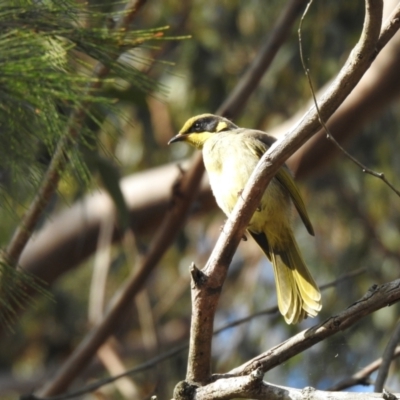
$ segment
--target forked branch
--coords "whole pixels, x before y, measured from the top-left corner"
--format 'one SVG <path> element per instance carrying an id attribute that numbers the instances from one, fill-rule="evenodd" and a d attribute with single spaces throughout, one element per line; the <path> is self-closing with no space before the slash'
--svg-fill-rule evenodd
<path id="1" fill-rule="evenodd" d="M 318 116 L 315 106 L 311 107 L 295 128 L 286 134 L 270 148 L 262 158 L 247 184 L 223 230 L 206 266 L 202 271 L 204 277 L 200 286 L 195 281 L 192 285 L 193 313 L 192 317 L 191 340 L 187 378 L 189 383 L 204 384 L 211 380 L 209 367 L 211 359 L 211 348 L 214 314 L 229 265 L 251 217 L 258 205 L 268 183 L 288 157 L 296 150 L 320 128 L 319 115 L 325 120 L 330 117 L 357 84 L 378 53 L 376 47 L 379 37 L 381 28 L 383 1 L 366 0 L 366 12 L 363 30 L 359 42 L 355 47 L 346 63 L 320 102 L 320 111 Z"/>

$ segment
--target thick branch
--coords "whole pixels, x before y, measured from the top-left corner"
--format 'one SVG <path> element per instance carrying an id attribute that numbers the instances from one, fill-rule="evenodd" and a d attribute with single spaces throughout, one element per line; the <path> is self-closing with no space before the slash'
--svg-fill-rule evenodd
<path id="1" fill-rule="evenodd" d="M 247 184 L 223 230 L 221 235 L 203 271 L 206 281 L 206 289 L 196 292 L 196 307 L 193 311 L 192 322 L 192 335 L 202 336 L 191 338 L 191 343 L 196 344 L 190 347 L 190 357 L 189 362 L 193 364 L 188 372 L 188 381 L 203 382 L 209 380 L 207 366 L 210 365 L 212 333 L 212 322 L 214 318 L 214 311 L 219 298 L 219 292 L 224 282 L 230 262 L 247 226 L 250 219 L 259 203 L 268 183 L 272 178 L 287 158 L 318 130 L 320 123 L 315 107 L 311 107 L 296 127 L 273 145 L 262 158 Z M 372 62 L 376 55 L 376 46 L 379 36 L 382 18 L 382 1 L 366 0 L 366 15 L 363 29 L 360 40 L 353 50 L 347 62 L 320 102 L 320 116 L 327 120 L 356 85 Z M 210 297 L 212 292 L 214 306 L 210 308 Z M 199 365 L 206 369 L 200 370 Z M 201 359 L 201 364 L 196 363 Z"/>
<path id="2" fill-rule="evenodd" d="M 94 355 L 99 347 L 114 330 L 120 317 L 125 311 L 131 300 L 140 289 L 176 236 L 184 222 L 190 207 L 195 198 L 203 174 L 204 168 L 201 157 L 196 156 L 190 169 L 183 176 L 179 183 L 178 189 L 179 195 L 174 198 L 174 202 L 170 211 L 166 216 L 153 239 L 152 244 L 147 254 L 142 261 L 137 271 L 129 280 L 112 304 L 107 314 L 100 324 L 92 330 L 76 349 L 55 377 L 40 394 L 44 397 L 57 394 L 66 389 L 71 382 Z M 261 63 L 264 57 L 269 57 L 270 48 L 263 48 L 261 56 L 256 59 L 254 63 Z M 235 92 L 232 96 L 245 101 L 243 91 L 247 90 L 247 85 L 242 85 L 242 90 Z M 229 109 L 220 109 L 219 113 L 229 113 Z M 255 88 L 255 81 L 251 80 L 248 84 Z M 236 100 L 231 102 L 236 105 Z M 260 74 L 258 80 L 263 76 Z"/>
<path id="3" fill-rule="evenodd" d="M 400 95 L 400 81 L 397 74 L 400 69 L 400 33 L 397 33 L 384 48 L 360 82 L 327 123 L 329 129 L 338 142 L 344 143 L 357 133 L 368 122 L 387 109 L 389 103 L 395 100 Z M 322 129 L 296 152 L 287 162 L 297 178 L 307 177 L 310 173 L 320 173 L 323 166 L 328 164 L 338 153 L 337 149 L 326 138 L 326 133 Z M 386 22 L 377 45 L 378 52 L 387 42 L 387 36 L 393 37 L 392 29 L 397 30 L 400 20 L 398 12 L 399 8 L 398 0 L 388 0 L 383 3 Z M 281 125 L 268 132 L 274 136 L 279 137 L 298 121 L 302 113 L 298 113 Z M 394 9 L 394 14 L 389 16 Z M 325 88 L 319 91 L 323 92 Z"/>
<path id="4" fill-rule="evenodd" d="M 206 383 L 211 374 L 211 339 L 213 332 L 213 321 L 215 311 L 224 279 L 225 279 L 226 269 L 220 278 L 217 282 L 202 282 L 202 284 L 197 284 L 194 278 L 194 272 L 192 268 L 192 316 L 190 341 L 187 376 L 186 377 L 189 382 L 193 382 Z M 264 46 L 244 76 L 233 91 L 233 97 L 224 102 L 217 112 L 219 114 L 232 117 L 231 111 L 239 111 L 243 106 L 250 93 L 257 85 L 266 69 L 270 64 L 279 48 L 283 43 L 289 32 L 291 27 L 299 13 L 302 7 L 306 2 L 302 1 L 292 0 L 288 5 L 277 22 L 271 35 L 269 35 Z M 232 106 L 232 110 L 226 108 Z M 226 265 L 226 268 L 229 264 L 230 260 Z"/>
<path id="5" fill-rule="evenodd" d="M 265 400 L 328 400 L 332 399 L 341 400 L 365 400 L 382 399 L 382 394 L 370 393 L 338 392 L 330 392 L 317 390 L 311 387 L 307 387 L 302 389 L 298 389 L 274 385 L 262 380 L 262 373 L 256 371 L 247 376 L 223 379 L 204 387 L 198 388 L 195 393 L 194 399 L 199 400 L 226 400 L 234 398 L 247 398 Z"/>

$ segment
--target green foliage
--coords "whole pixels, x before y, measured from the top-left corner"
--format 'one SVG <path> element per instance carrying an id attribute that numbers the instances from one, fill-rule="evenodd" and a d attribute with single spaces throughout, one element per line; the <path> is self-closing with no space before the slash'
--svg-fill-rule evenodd
<path id="1" fill-rule="evenodd" d="M 97 131 L 82 125 L 71 127 L 70 113 L 83 107 L 88 111 L 89 104 L 101 104 L 109 106 L 102 111 L 108 113 L 113 100 L 99 93 L 98 77 L 90 72 L 97 60 L 112 71 L 111 77 L 105 80 L 112 84 L 117 77 L 127 81 L 140 90 L 150 91 L 156 89 L 156 83 L 138 69 L 138 60 L 132 50 L 148 41 L 162 39 L 164 28 L 132 31 L 128 33 L 105 27 L 98 28 L 95 22 L 101 21 L 105 24 L 109 16 L 93 9 L 78 7 L 75 2 L 62 0 L 48 2 L 10 1 L 1 2 L 0 9 L 0 127 L 1 131 L 0 166 L 2 177 L 0 184 L 4 191 L 10 191 L 20 186 L 32 185 L 36 187 L 42 176 L 43 168 L 48 162 L 60 138 L 67 133 L 68 129 L 78 129 L 84 135 L 93 136 Z M 85 174 L 85 168 L 78 169 L 83 179 Z M 81 166 L 78 153 L 75 166 Z M 120 11 L 118 17 L 124 17 Z M 72 149 L 78 149 L 73 143 Z M 73 158 L 77 153 L 68 156 Z M 118 57 L 125 53 L 123 58 Z"/>
<path id="2" fill-rule="evenodd" d="M 12 331 L 18 309 L 24 305 L 31 297 L 32 291 L 34 291 L 48 299 L 52 298 L 44 288 L 44 284 L 36 277 L 24 271 L 17 270 L 2 260 L 0 260 L 0 281 L 1 287 L 0 306 L 3 311 L 0 314 L 0 323 L 3 327 L 5 326 Z"/>

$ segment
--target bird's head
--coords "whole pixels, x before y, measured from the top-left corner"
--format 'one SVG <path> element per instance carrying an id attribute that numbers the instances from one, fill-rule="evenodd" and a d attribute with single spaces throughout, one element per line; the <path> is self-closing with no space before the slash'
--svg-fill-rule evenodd
<path id="1" fill-rule="evenodd" d="M 221 132 L 238 128 L 236 125 L 229 120 L 223 117 L 211 114 L 203 114 L 191 118 L 186 122 L 178 134 L 171 139 L 168 144 L 174 143 L 180 141 L 186 142 L 197 148 L 201 149 L 206 141 L 212 136 Z"/>

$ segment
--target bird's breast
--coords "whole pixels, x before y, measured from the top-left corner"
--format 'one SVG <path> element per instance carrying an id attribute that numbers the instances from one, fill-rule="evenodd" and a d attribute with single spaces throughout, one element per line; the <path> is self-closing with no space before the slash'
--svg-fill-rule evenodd
<path id="1" fill-rule="evenodd" d="M 209 176 L 210 184 L 218 205 L 224 212 L 227 216 L 231 213 L 236 203 L 259 160 L 257 156 L 245 145 L 239 141 L 234 137 L 229 140 L 227 136 L 224 140 L 208 140 L 203 148 L 203 156 L 205 167 Z M 268 231 L 271 229 L 279 232 L 270 232 L 268 236 L 276 236 L 272 233 L 279 233 L 281 226 L 284 230 L 289 223 L 291 217 L 289 196 L 275 178 L 270 183 L 262 198 L 259 206 L 252 218 L 249 224 L 249 229 L 255 232 Z"/>
<path id="2" fill-rule="evenodd" d="M 230 214 L 236 204 L 238 197 L 241 193 L 252 172 L 258 163 L 258 159 L 237 140 L 235 136 L 231 136 L 231 141 L 228 136 L 219 140 L 209 140 L 203 148 L 203 156 L 205 167 L 209 176 L 210 184 L 218 205 L 223 210 L 226 215 Z"/>

